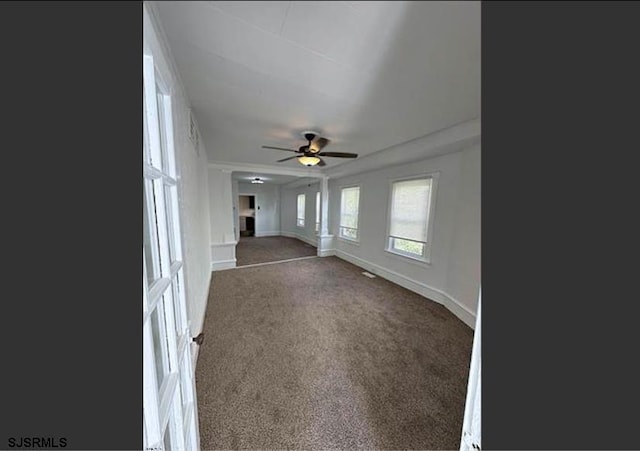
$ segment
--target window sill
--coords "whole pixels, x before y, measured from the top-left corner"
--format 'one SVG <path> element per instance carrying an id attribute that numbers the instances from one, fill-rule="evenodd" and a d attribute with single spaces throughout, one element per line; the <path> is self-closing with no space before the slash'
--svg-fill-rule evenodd
<path id="1" fill-rule="evenodd" d="M 402 254 L 386 248 L 384 251 L 394 257 L 407 263 L 415 264 L 421 266 L 425 266 L 429 267 L 432 266 L 430 258 L 426 258 L 410 256 L 405 254 Z"/>
<path id="2" fill-rule="evenodd" d="M 338 238 L 339 240 L 352 245 L 358 246 L 360 245 L 359 240 L 356 240 L 340 236 L 338 236 Z"/>

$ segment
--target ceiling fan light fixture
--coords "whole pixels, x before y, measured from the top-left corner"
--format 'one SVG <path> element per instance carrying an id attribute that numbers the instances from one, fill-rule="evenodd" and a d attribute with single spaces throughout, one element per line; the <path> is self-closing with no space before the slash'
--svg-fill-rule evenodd
<path id="1" fill-rule="evenodd" d="M 251 181 L 252 184 L 263 184 L 264 182 L 264 181 L 257 177 L 252 180 Z"/>
<path id="2" fill-rule="evenodd" d="M 298 160 L 301 164 L 309 167 L 317 165 L 320 161 L 320 158 L 319 158 L 315 156 L 302 156 L 298 157 Z"/>

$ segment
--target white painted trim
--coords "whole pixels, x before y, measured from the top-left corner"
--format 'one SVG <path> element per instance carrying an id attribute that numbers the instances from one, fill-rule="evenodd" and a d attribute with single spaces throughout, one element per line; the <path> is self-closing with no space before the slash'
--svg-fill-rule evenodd
<path id="1" fill-rule="evenodd" d="M 311 169 L 304 167 L 299 168 L 279 167 L 269 165 L 215 161 L 208 162 L 210 167 L 246 172 L 261 172 L 267 174 L 276 174 L 318 178 L 329 176 L 333 178 L 341 178 L 349 175 L 367 172 L 390 166 L 398 165 L 460 151 L 479 143 L 481 136 L 481 123 L 480 118 L 474 118 L 405 142 L 398 143 L 391 146 L 346 162 L 323 169 L 316 166 Z"/>
<path id="2" fill-rule="evenodd" d="M 216 169 L 243 172 L 257 172 L 265 174 L 290 175 L 298 177 L 309 177 L 318 178 L 323 177 L 321 173 L 307 169 L 304 166 L 299 169 L 286 167 L 276 167 L 268 165 L 240 163 L 217 161 L 210 161 L 207 167 Z"/>
<path id="3" fill-rule="evenodd" d="M 477 319 L 473 341 L 465 407 L 463 422 L 460 451 L 472 451 L 475 449 L 481 449 L 481 427 L 482 423 L 481 406 L 481 389 L 482 385 L 481 376 L 481 295 L 479 294 L 477 313 Z"/>
<path id="4" fill-rule="evenodd" d="M 313 177 L 309 176 L 305 177 L 280 185 L 284 189 L 288 190 L 297 188 L 305 185 L 309 185 L 320 184 L 324 176 L 322 174 L 318 174 Z"/>
<path id="5" fill-rule="evenodd" d="M 388 178 L 387 205 L 386 215 L 387 221 L 384 250 L 390 254 L 404 259 L 415 260 L 411 263 L 417 263 L 430 266 L 433 241 L 433 237 L 435 220 L 435 212 L 439 178 L 441 173 L 441 170 L 437 170 L 401 177 Z M 393 185 L 398 182 L 410 181 L 430 179 L 430 183 L 429 204 L 427 213 L 426 236 L 426 242 L 424 242 L 424 255 L 420 257 L 408 255 L 396 251 L 389 246 L 391 226 L 391 216 L 393 201 Z"/>
<path id="6" fill-rule="evenodd" d="M 294 261 L 318 258 L 318 257 L 319 256 L 315 255 L 313 256 L 309 256 L 293 258 L 284 260 L 280 260 L 253 264 L 238 266 L 237 265 L 235 269 L 242 269 L 251 267 L 255 267 L 282 263 Z"/>
<path id="7" fill-rule="evenodd" d="M 197 362 L 199 351 L 200 346 L 193 342 L 193 338 L 197 336 L 203 332 L 206 314 L 211 287 L 211 283 L 212 277 L 210 273 L 207 281 L 207 285 L 206 290 L 204 294 L 205 298 L 204 307 L 204 313 L 200 322 L 200 324 L 191 338 L 189 345 L 191 347 L 192 365 L 191 367 L 193 371 L 193 379 L 195 382 L 195 374 Z M 189 321 L 188 326 L 188 330 L 191 331 L 191 321 Z"/>
<path id="8" fill-rule="evenodd" d="M 420 258 L 402 254 L 385 248 L 384 251 L 390 256 L 397 259 L 402 262 L 407 263 L 413 264 L 422 267 L 431 267 L 432 265 L 431 260 L 422 259 Z"/>
<path id="9" fill-rule="evenodd" d="M 238 245 L 236 244 L 239 242 L 235 241 L 229 241 L 231 242 L 221 243 L 211 242 L 210 245 L 212 247 L 225 247 Z"/>
<path id="10" fill-rule="evenodd" d="M 335 237 L 341 242 L 347 243 L 347 244 L 360 247 L 360 242 L 361 241 L 348 238 L 341 236 L 339 234 Z M 359 229 L 355 229 L 358 230 L 359 232 Z"/>
<path id="11" fill-rule="evenodd" d="M 480 142 L 481 136 L 481 122 L 479 117 L 457 124 L 405 142 L 395 144 L 389 147 L 344 163 L 326 168 L 322 173 L 333 178 L 340 178 L 350 175 L 363 173 L 380 169 L 384 167 L 394 166 L 461 151 Z"/>
<path id="12" fill-rule="evenodd" d="M 448 309 L 467 325 L 473 329 L 475 326 L 475 314 L 457 300 L 441 290 L 437 289 L 371 262 L 365 260 L 336 248 L 335 255 L 340 258 L 405 288 L 443 305 Z"/>
<path id="13" fill-rule="evenodd" d="M 331 256 L 335 255 L 335 236 L 330 234 L 320 235 L 315 236 L 318 242 L 317 250 L 318 248 L 318 257 L 324 257 Z"/>
<path id="14" fill-rule="evenodd" d="M 232 269 L 236 267 L 236 260 L 234 257 L 234 259 L 215 261 L 214 260 L 211 264 L 211 271 L 219 271 L 221 270 Z"/>
<path id="15" fill-rule="evenodd" d="M 336 236 L 341 240 L 359 246 L 361 234 L 361 223 L 360 218 L 363 204 L 362 199 L 362 185 L 360 179 L 347 184 L 342 184 L 338 186 L 338 192 L 339 196 L 338 205 L 339 205 L 338 212 L 338 226 Z M 358 188 L 358 202 L 357 223 L 355 228 L 348 227 L 342 225 L 342 194 L 344 189 Z M 354 239 L 341 236 L 341 227 L 344 227 L 356 230 L 357 237 Z"/>
<path id="16" fill-rule="evenodd" d="M 191 357 L 192 363 L 191 367 L 193 371 L 193 375 L 192 376 L 195 381 L 195 378 L 196 368 L 199 352 L 199 348 L 201 347 L 196 344 L 196 343 L 192 341 L 189 345 L 191 348 Z"/>
<path id="17" fill-rule="evenodd" d="M 281 233 L 281 237 L 282 236 L 299 239 L 299 240 L 311 245 L 312 245 L 317 248 L 317 240 L 313 240 L 307 237 L 293 232 L 284 231 L 282 232 Z"/>
<path id="18" fill-rule="evenodd" d="M 267 237 L 280 236 L 282 232 L 278 231 L 269 231 L 267 232 L 262 232 L 258 233 L 258 232 L 255 233 L 255 237 Z"/>

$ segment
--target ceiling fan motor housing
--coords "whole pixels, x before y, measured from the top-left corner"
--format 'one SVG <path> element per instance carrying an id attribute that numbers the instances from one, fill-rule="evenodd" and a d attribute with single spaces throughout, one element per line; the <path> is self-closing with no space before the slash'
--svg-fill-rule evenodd
<path id="1" fill-rule="evenodd" d="M 316 136 L 320 136 L 318 135 L 320 134 L 314 131 L 303 131 L 302 134 L 304 138 L 308 141 L 312 141 Z"/>

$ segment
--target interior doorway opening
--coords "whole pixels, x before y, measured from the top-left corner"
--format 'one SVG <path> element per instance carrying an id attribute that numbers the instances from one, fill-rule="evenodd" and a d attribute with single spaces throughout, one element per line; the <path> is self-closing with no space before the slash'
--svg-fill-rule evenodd
<path id="1" fill-rule="evenodd" d="M 239 195 L 239 208 L 238 208 L 240 236 L 242 237 L 255 236 L 255 220 L 256 218 L 255 195 Z"/>

